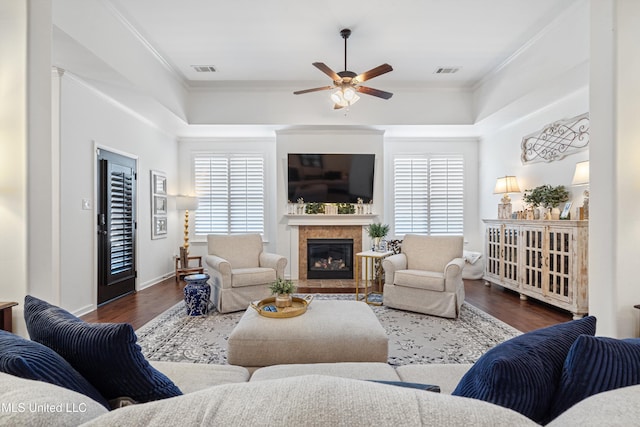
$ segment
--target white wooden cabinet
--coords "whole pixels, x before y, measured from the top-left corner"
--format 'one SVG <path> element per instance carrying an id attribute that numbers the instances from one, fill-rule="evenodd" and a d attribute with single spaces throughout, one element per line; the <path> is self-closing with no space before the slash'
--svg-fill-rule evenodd
<path id="1" fill-rule="evenodd" d="M 558 221 L 484 220 L 486 229 L 485 242 L 485 255 L 486 259 L 484 279 L 491 282 L 519 292 L 522 299 L 531 297 L 572 312 L 575 318 L 582 318 L 588 311 L 588 221 L 562 220 Z"/>

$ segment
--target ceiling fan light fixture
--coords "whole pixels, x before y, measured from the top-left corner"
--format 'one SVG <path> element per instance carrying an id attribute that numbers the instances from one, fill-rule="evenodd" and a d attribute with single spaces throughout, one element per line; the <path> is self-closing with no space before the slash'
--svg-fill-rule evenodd
<path id="1" fill-rule="evenodd" d="M 362 83 L 383 74 L 393 71 L 393 67 L 386 63 L 360 74 L 347 70 L 347 40 L 351 33 L 350 29 L 343 29 L 340 33 L 344 41 L 344 70 L 337 73 L 325 64 L 321 62 L 315 62 L 311 64 L 331 78 L 333 85 L 301 90 L 292 92 L 296 95 L 319 91 L 338 89 L 330 95 L 330 99 L 334 102 L 334 108 L 337 109 L 347 107 L 357 102 L 361 98 L 356 94 L 358 92 L 384 99 L 388 99 L 392 97 L 392 93 L 360 85 Z"/>
<path id="2" fill-rule="evenodd" d="M 347 107 L 357 102 L 360 98 L 352 87 L 345 88 L 341 88 L 331 94 L 331 99 L 333 103 L 342 107 Z"/>
<path id="3" fill-rule="evenodd" d="M 343 89 L 343 95 L 344 99 L 350 102 L 357 96 L 356 93 L 355 89 L 352 87 L 348 87 Z"/>

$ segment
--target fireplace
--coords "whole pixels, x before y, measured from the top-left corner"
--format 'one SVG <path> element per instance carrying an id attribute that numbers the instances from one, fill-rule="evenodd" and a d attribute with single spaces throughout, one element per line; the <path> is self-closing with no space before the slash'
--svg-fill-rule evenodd
<path id="1" fill-rule="evenodd" d="M 307 239 L 307 279 L 353 279 L 353 255 L 354 239 Z"/>

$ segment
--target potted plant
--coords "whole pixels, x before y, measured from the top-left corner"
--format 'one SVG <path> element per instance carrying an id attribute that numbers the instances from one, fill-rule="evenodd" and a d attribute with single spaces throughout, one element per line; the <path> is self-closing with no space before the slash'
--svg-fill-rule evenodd
<path id="1" fill-rule="evenodd" d="M 369 235 L 374 241 L 374 250 L 378 250 L 380 244 L 380 240 L 386 236 L 390 230 L 390 226 L 388 224 L 374 223 L 367 227 L 367 231 Z"/>
<path id="2" fill-rule="evenodd" d="M 550 214 L 552 219 L 559 219 L 559 211 L 558 206 L 569 199 L 569 193 L 563 185 L 561 185 L 554 187 L 546 184 L 541 186 L 537 187 L 532 190 L 526 190 L 523 197 L 523 201 L 534 208 L 541 206 L 551 211 Z"/>
<path id="3" fill-rule="evenodd" d="M 291 294 L 295 292 L 296 288 L 295 284 L 291 280 L 287 280 L 280 278 L 278 278 L 268 286 L 272 294 L 276 295 L 275 299 L 275 303 L 276 307 L 290 307 L 292 304 L 292 298 Z"/>

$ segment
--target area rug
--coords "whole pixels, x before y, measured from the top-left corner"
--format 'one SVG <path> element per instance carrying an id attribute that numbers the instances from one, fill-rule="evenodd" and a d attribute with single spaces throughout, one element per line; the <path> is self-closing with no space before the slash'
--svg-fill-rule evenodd
<path id="1" fill-rule="evenodd" d="M 441 363 L 473 363 L 490 348 L 522 333 L 517 330 L 471 305 L 464 302 L 458 319 L 448 319 L 393 309 L 383 306 L 371 306 L 389 337 L 389 364 L 396 366 L 408 364 Z M 149 360 L 217 364 L 227 364 L 227 340 L 230 333 L 243 315 L 243 311 L 226 314 L 221 314 L 216 311 L 206 316 L 192 317 L 186 314 L 184 303 L 180 302 L 136 331 L 143 353 Z M 352 294 L 316 294 L 314 299 L 354 299 Z"/>

